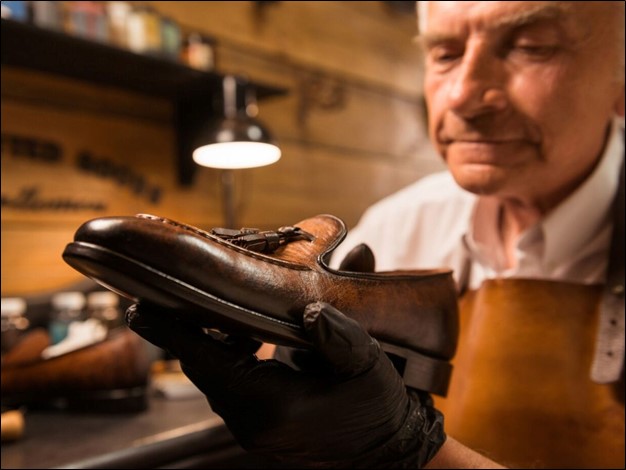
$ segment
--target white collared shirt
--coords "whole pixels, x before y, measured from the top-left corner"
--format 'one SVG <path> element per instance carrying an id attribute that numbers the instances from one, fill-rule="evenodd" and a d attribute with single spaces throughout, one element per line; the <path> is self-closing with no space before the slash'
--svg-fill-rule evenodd
<path id="1" fill-rule="evenodd" d="M 439 267 L 453 268 L 457 282 L 468 255 L 473 260 L 469 288 L 477 288 L 484 279 L 513 277 L 558 280 L 590 284 L 604 282 L 613 221 L 610 209 L 617 188 L 619 171 L 623 158 L 623 136 L 619 125 L 615 124 L 601 161 L 593 172 L 581 186 L 539 223 L 520 235 L 516 250 L 517 262 L 514 268 L 504 269 L 503 257 L 504 249 L 497 230 L 499 207 L 491 200 L 482 199 L 458 187 L 448 171 L 430 175 L 378 202 L 366 210 L 356 227 L 350 230 L 346 238 L 334 252 L 331 264 L 336 267 L 350 249 L 360 243 L 367 243 L 375 254 L 377 271 Z"/>

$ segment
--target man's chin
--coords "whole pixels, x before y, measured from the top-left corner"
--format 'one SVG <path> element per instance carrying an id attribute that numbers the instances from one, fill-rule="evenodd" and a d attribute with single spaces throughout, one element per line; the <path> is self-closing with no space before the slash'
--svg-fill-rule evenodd
<path id="1" fill-rule="evenodd" d="M 458 185 L 465 190 L 474 194 L 487 196 L 496 194 L 506 185 L 506 180 L 501 170 L 499 171 L 488 165 L 471 165 L 471 168 L 465 167 L 459 170 L 452 169 L 451 172 Z"/>

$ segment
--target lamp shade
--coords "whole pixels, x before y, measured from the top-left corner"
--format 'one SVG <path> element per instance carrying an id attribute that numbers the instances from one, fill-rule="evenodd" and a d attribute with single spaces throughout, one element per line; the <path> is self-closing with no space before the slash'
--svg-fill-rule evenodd
<path id="1" fill-rule="evenodd" d="M 193 160 L 199 165 L 208 167 L 226 169 L 236 169 L 258 167 L 273 164 L 281 158 L 281 150 L 274 142 L 269 132 L 259 121 L 246 115 L 239 114 L 230 118 L 224 118 L 212 124 L 203 135 L 201 140 L 207 144 L 197 146 L 193 153 Z"/>
<path id="2" fill-rule="evenodd" d="M 281 150 L 275 143 L 269 131 L 254 115 L 258 109 L 256 103 L 256 94 L 253 87 L 245 88 L 245 102 L 241 109 L 237 105 L 238 89 L 241 84 L 234 76 L 226 75 L 223 80 L 224 115 L 215 120 L 200 132 L 196 148 L 192 153 L 193 161 L 202 166 L 224 169 L 238 169 L 264 166 L 274 163 L 281 158 Z"/>

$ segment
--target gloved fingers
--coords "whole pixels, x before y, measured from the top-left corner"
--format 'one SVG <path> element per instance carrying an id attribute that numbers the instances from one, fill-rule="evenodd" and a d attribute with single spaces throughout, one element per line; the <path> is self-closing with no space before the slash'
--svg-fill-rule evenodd
<path id="1" fill-rule="evenodd" d="M 328 373 L 328 365 L 326 361 L 320 360 L 320 356 L 316 351 L 309 349 L 303 349 L 284 346 L 277 346 L 274 353 L 273 358 L 274 359 L 281 362 L 298 371 L 305 371 L 312 374 L 323 374 Z"/>
<path id="2" fill-rule="evenodd" d="M 316 302 L 306 306 L 303 319 L 305 329 L 317 352 L 328 361 L 336 374 L 343 377 L 353 377 L 370 369 L 377 361 L 381 353 L 380 346 L 358 322 L 348 317 L 332 306 L 323 302 Z"/>
<path id="3" fill-rule="evenodd" d="M 172 312 L 153 305 L 136 304 L 130 306 L 126 313 L 126 322 L 130 329 L 151 343 L 164 349 L 177 358 L 189 368 L 198 370 L 204 375 L 218 377 L 228 380 L 235 374 L 239 374 L 246 365 L 253 366 L 258 362 L 252 351 L 256 351 L 260 345 L 257 341 L 240 338 L 229 337 L 221 338 L 223 335 L 204 332 L 201 328 L 192 326 L 178 320 Z"/>
<path id="4" fill-rule="evenodd" d="M 217 330 L 207 330 L 206 333 L 214 339 L 218 340 L 230 346 L 232 350 L 241 352 L 243 354 L 247 354 L 251 355 L 257 353 L 263 344 L 262 342 L 249 337 L 232 335 L 223 333 Z"/>
<path id="5" fill-rule="evenodd" d="M 273 358 L 274 359 L 284 363 L 293 368 L 297 369 L 301 369 L 298 359 L 301 353 L 305 353 L 308 351 L 297 348 L 289 347 L 285 346 L 277 345 L 274 351 Z"/>

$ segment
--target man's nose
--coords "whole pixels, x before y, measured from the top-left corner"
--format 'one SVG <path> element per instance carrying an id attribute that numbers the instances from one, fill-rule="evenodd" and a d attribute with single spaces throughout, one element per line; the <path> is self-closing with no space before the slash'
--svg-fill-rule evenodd
<path id="1" fill-rule="evenodd" d="M 480 47 L 467 49 L 452 79 L 449 91 L 449 103 L 451 110 L 460 116 L 469 119 L 485 114 L 505 110 L 508 104 L 508 99 L 506 91 L 506 73 L 502 59 Z"/>

